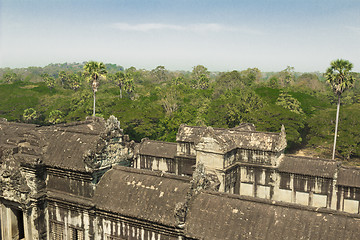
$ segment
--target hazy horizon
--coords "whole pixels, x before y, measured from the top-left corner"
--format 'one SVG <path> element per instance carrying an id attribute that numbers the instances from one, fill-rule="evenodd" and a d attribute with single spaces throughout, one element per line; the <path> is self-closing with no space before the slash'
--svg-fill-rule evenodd
<path id="1" fill-rule="evenodd" d="M 0 0 L 0 67 L 19 68 L 33 66 L 42 67 L 52 63 L 79 62 L 93 60 L 120 65 L 126 68 L 134 66 L 138 69 L 153 69 L 157 66 L 161 65 L 170 70 L 179 70 L 190 71 L 195 65 L 204 65 L 211 71 L 222 71 L 241 70 L 256 67 L 265 72 L 281 71 L 288 66 L 294 67 L 296 72 L 324 72 L 332 60 L 340 58 L 346 59 L 354 64 L 354 71 L 360 72 L 360 51 L 358 46 L 360 38 L 360 1 L 352 0 L 276 0 L 270 1 L 200 0 L 196 1 L 186 0 L 169 1 L 163 0 L 135 0 L 131 1 L 121 0 L 73 0 Z"/>

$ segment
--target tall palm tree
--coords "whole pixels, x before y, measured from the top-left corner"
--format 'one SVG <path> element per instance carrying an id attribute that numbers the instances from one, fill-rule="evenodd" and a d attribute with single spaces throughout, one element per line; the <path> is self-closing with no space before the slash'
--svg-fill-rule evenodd
<path id="1" fill-rule="evenodd" d="M 328 83 L 330 84 L 332 88 L 334 93 L 338 98 L 337 106 L 336 121 L 334 141 L 333 151 L 332 158 L 334 161 L 335 155 L 336 141 L 337 137 L 338 125 L 339 118 L 340 102 L 340 98 L 343 92 L 347 89 L 352 87 L 354 83 L 354 77 L 350 71 L 352 70 L 353 66 L 354 65 L 347 60 L 340 59 L 331 62 L 330 66 L 327 70 L 325 75 Z"/>
<path id="2" fill-rule="evenodd" d="M 116 85 L 119 86 L 120 92 L 120 93 L 119 97 L 122 98 L 122 90 L 124 86 L 126 79 L 126 74 L 120 71 L 121 72 L 116 72 L 114 76 L 113 74 L 113 78 Z"/>
<path id="3" fill-rule="evenodd" d="M 100 79 L 106 79 L 106 73 L 107 73 L 105 64 L 101 62 L 90 61 L 86 63 L 84 67 L 84 77 L 85 75 L 87 81 L 92 82 L 93 96 L 93 116 L 95 116 L 95 110 L 96 94 Z"/>
<path id="4" fill-rule="evenodd" d="M 128 94 L 129 96 L 134 90 L 134 81 L 132 75 L 130 73 L 126 73 L 125 76 L 124 84 L 124 88 L 125 90 Z"/>

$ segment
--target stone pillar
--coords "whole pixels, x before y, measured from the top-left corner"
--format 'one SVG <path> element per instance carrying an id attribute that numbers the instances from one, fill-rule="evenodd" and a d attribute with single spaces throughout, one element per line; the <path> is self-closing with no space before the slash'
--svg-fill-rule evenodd
<path id="1" fill-rule="evenodd" d="M 290 174 L 290 184 L 292 193 L 291 196 L 291 201 L 292 203 L 296 203 L 296 195 L 294 183 L 294 174 Z"/>
<path id="2" fill-rule="evenodd" d="M 175 173 L 176 175 L 180 175 L 179 172 L 179 159 L 177 158 L 175 158 Z"/>
<path id="3" fill-rule="evenodd" d="M 84 229 L 84 238 L 85 240 L 89 240 L 90 238 L 89 234 L 90 222 L 89 213 L 86 209 L 83 213 L 83 217 Z"/>
<path id="4" fill-rule="evenodd" d="M 1 239 L 5 239 L 4 233 L 5 234 L 6 221 L 5 221 L 6 219 L 4 215 L 5 215 L 5 210 L 3 204 L 0 203 L 0 233 Z"/>
<path id="5" fill-rule="evenodd" d="M 33 239 L 31 235 L 31 221 L 29 221 L 27 211 L 24 211 L 23 213 L 23 217 L 24 231 L 24 235 L 25 239 Z"/>
<path id="6" fill-rule="evenodd" d="M 275 171 L 272 171 L 270 174 L 270 186 L 271 184 L 270 191 L 270 200 L 276 200 L 280 193 L 279 191 L 280 187 L 280 176 L 279 172 Z"/>
<path id="7" fill-rule="evenodd" d="M 339 209 L 336 210 L 343 211 L 344 211 L 344 189 L 342 186 L 340 189 L 339 187 L 339 191 L 338 189 L 340 195 L 339 202 L 340 200 Z"/>
<path id="8" fill-rule="evenodd" d="M 1 213 L 2 231 L 2 239 L 6 240 L 7 239 L 12 239 L 11 233 L 12 235 L 11 228 L 11 209 L 6 207 L 3 205 L 1 205 L 1 209 L 2 209 Z"/>
<path id="9" fill-rule="evenodd" d="M 45 215 L 46 227 L 46 235 L 49 240 L 50 238 L 50 226 L 49 211 L 49 206 L 47 205 L 44 211 L 45 211 Z"/>
<path id="10" fill-rule="evenodd" d="M 327 196 L 331 198 L 330 208 L 334 210 L 338 209 L 337 208 L 337 198 L 338 200 L 337 195 L 338 191 L 337 186 L 338 188 L 337 184 L 337 180 L 335 177 L 334 180 L 332 182 L 332 188 L 330 192 L 330 196 Z"/>

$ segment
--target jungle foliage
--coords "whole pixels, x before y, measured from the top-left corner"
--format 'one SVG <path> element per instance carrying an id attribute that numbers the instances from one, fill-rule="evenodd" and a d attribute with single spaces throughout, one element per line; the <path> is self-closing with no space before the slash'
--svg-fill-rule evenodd
<path id="1" fill-rule="evenodd" d="M 180 124 L 229 128 L 244 122 L 254 123 L 258 131 L 280 132 L 282 123 L 286 129 L 288 144 L 287 151 L 291 153 L 308 147 L 321 157 L 330 157 L 334 134 L 334 128 L 337 100 L 322 73 L 296 73 L 291 66 L 278 73 L 262 73 L 256 67 L 242 71 L 220 72 L 210 72 L 202 65 L 195 66 L 192 71 L 167 71 L 163 65 L 149 71 L 132 67 L 127 69 L 113 64 L 105 64 L 108 77 L 98 81 L 96 96 L 96 115 L 107 118 L 112 114 L 119 119 L 124 130 L 133 139 L 139 142 L 144 137 L 156 140 L 175 141 L 177 131 Z M 0 116 L 11 121 L 27 122 L 44 125 L 83 120 L 93 112 L 93 86 L 85 80 L 83 64 L 52 64 L 43 68 L 34 67 L 23 69 L 0 69 Z M 354 87 L 343 94 L 336 156 L 349 162 L 360 157 L 360 95 L 359 74 L 356 73 Z"/>

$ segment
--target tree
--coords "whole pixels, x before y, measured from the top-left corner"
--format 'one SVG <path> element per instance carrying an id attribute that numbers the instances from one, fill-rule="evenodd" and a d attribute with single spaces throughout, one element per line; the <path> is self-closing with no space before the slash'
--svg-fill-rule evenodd
<path id="1" fill-rule="evenodd" d="M 61 71 L 59 74 L 59 79 L 63 88 L 70 89 L 76 91 L 80 88 L 82 79 L 80 75 L 76 73 Z"/>
<path id="2" fill-rule="evenodd" d="M 26 122 L 30 122 L 37 119 L 38 117 L 36 110 L 35 110 L 32 108 L 27 108 L 29 109 L 25 109 L 23 114 L 23 118 Z"/>
<path id="3" fill-rule="evenodd" d="M 323 91 L 325 89 L 325 85 L 323 82 L 319 81 L 319 77 L 314 73 L 304 73 L 297 78 L 295 85 L 298 88 L 306 89 L 310 89 L 314 91 L 319 92 Z"/>
<path id="4" fill-rule="evenodd" d="M 257 68 L 248 68 L 248 69 L 241 72 L 243 79 L 244 83 L 248 86 L 250 86 L 255 83 L 258 83 L 260 81 L 262 74 L 261 76 L 261 71 Z"/>
<path id="5" fill-rule="evenodd" d="M 176 97 L 176 92 L 174 91 L 168 91 L 164 92 L 164 97 L 160 100 L 160 102 L 164 109 L 166 113 L 166 115 L 170 115 L 178 109 L 178 105 Z"/>
<path id="6" fill-rule="evenodd" d="M 45 73 L 40 76 L 43 78 L 43 79 L 45 83 L 50 90 L 54 88 L 55 84 L 55 80 L 54 77 L 50 76 L 48 75 L 50 74 Z"/>
<path id="7" fill-rule="evenodd" d="M 234 71 L 221 73 L 217 78 L 216 80 L 216 84 L 214 86 L 214 96 L 216 97 L 224 93 L 229 90 L 231 91 L 236 88 L 243 88 L 245 84 L 241 73 L 235 70 Z"/>
<path id="8" fill-rule="evenodd" d="M 278 98 L 276 102 L 276 104 L 295 113 L 299 114 L 303 114 L 303 111 L 301 107 L 301 103 L 296 99 L 292 97 L 289 93 L 281 91 Z"/>
<path id="9" fill-rule="evenodd" d="M 207 116 L 208 122 L 211 126 L 218 127 L 232 128 L 244 122 L 249 122 L 251 119 L 251 113 L 256 110 L 262 107 L 263 104 L 261 99 L 253 90 L 244 88 L 237 88 L 231 91 L 228 91 L 221 95 L 216 99 L 210 102 L 209 107 L 207 111 Z"/>
<path id="10" fill-rule="evenodd" d="M 207 68 L 202 65 L 196 65 L 198 66 L 194 66 L 192 72 L 192 78 L 196 80 L 199 80 L 202 74 L 203 74 L 207 77 L 209 77 L 209 72 Z"/>
<path id="11" fill-rule="evenodd" d="M 92 84 L 93 96 L 93 116 L 95 116 L 95 112 L 96 94 L 99 83 L 99 80 L 103 78 L 104 80 L 106 77 L 106 72 L 107 74 L 106 68 L 104 63 L 100 62 L 90 61 L 91 62 L 87 62 L 84 66 L 84 75 L 86 78 L 86 80 Z"/>
<path id="12" fill-rule="evenodd" d="M 49 117 L 49 123 L 55 124 L 60 123 L 63 121 L 63 113 L 59 110 L 54 110 L 50 112 Z"/>
<path id="13" fill-rule="evenodd" d="M 177 77 L 176 77 L 172 79 L 172 85 L 180 85 L 184 83 L 184 78 L 181 76 Z"/>
<path id="14" fill-rule="evenodd" d="M 151 71 L 151 73 L 154 77 L 156 80 L 156 82 L 163 82 L 167 80 L 168 71 L 166 70 L 164 66 L 157 66 L 156 68 Z"/>
<path id="15" fill-rule="evenodd" d="M 72 90 L 76 91 L 80 88 L 82 80 L 82 77 L 75 73 L 74 73 L 70 75 L 69 76 L 68 81 L 68 85 Z"/>
<path id="16" fill-rule="evenodd" d="M 68 78 L 69 78 L 67 73 L 64 71 L 60 71 L 58 76 L 60 80 L 62 88 L 63 87 L 64 87 L 66 86 L 68 82 Z"/>
<path id="17" fill-rule="evenodd" d="M 209 80 L 209 76 L 210 74 L 206 67 L 205 67 L 202 65 L 198 65 L 194 67 L 193 66 L 191 84 L 193 88 L 202 89 L 206 89 L 208 86 Z"/>
<path id="18" fill-rule="evenodd" d="M 336 97 L 338 97 L 337 107 L 336 120 L 333 151 L 332 158 L 333 160 L 335 157 L 335 152 L 337 135 L 338 127 L 339 116 L 340 104 L 340 99 L 343 92 L 347 89 L 352 87 L 354 83 L 354 77 L 350 71 L 351 71 L 354 65 L 347 60 L 340 59 L 331 62 L 330 66 L 327 70 L 325 74 L 327 81 L 331 86 Z"/>
<path id="19" fill-rule="evenodd" d="M 198 88 L 201 89 L 207 89 L 209 85 L 209 79 L 205 74 L 201 74 L 201 75 L 198 80 Z"/>
<path id="20" fill-rule="evenodd" d="M 125 78 L 124 83 L 124 89 L 128 94 L 129 96 L 134 90 L 134 81 L 132 75 L 128 73 L 126 73 L 124 77 Z"/>
<path id="21" fill-rule="evenodd" d="M 291 85 L 294 81 L 294 67 L 288 66 L 286 68 L 277 74 L 277 78 L 279 79 L 279 84 L 283 87 L 287 87 Z"/>
<path id="22" fill-rule="evenodd" d="M 122 98 L 122 90 L 124 86 L 126 78 L 125 77 L 126 74 L 124 72 L 118 71 L 120 72 L 116 72 L 112 77 L 114 82 L 118 87 L 119 85 L 119 98 Z"/>
<path id="23" fill-rule="evenodd" d="M 13 83 L 17 81 L 21 81 L 21 77 L 15 73 L 10 71 L 10 72 L 5 73 L 2 78 L 4 79 L 2 80 L 6 83 Z"/>
<path id="24" fill-rule="evenodd" d="M 268 85 L 269 87 L 274 88 L 278 88 L 279 86 L 279 81 L 277 77 L 273 76 L 269 79 Z"/>

